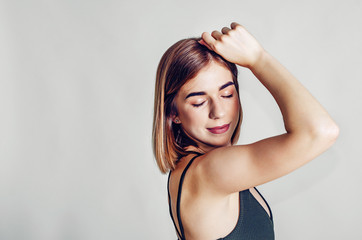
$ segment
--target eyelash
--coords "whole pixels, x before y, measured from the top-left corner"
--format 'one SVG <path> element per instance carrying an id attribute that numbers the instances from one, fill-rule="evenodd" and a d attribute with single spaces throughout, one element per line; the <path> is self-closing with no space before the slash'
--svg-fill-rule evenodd
<path id="1" fill-rule="evenodd" d="M 203 105 L 204 102 L 203 102 L 199 104 L 191 104 L 195 107 L 201 107 L 199 106 Z"/>
<path id="2" fill-rule="evenodd" d="M 197 108 L 198 107 L 202 106 L 204 103 L 203 101 L 202 103 L 198 104 L 192 104 L 193 106 Z M 222 97 L 226 98 L 230 98 L 234 95 L 232 94 L 225 96 Z"/>

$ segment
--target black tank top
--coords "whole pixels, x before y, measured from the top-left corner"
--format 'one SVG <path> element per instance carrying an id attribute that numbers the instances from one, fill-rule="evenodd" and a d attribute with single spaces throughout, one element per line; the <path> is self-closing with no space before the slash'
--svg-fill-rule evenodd
<path id="1" fill-rule="evenodd" d="M 270 218 L 265 210 L 249 191 L 249 189 L 239 192 L 239 217 L 237 223 L 235 227 L 228 235 L 223 238 L 218 239 L 231 240 L 274 240 L 273 218 L 270 207 L 258 190 L 255 187 L 255 189 L 262 198 L 266 204 L 268 208 L 270 213 Z M 188 169 L 196 157 L 200 156 L 200 152 L 198 155 L 192 158 L 188 164 L 185 168 L 181 176 L 178 190 L 176 211 L 180 230 L 180 233 L 178 230 L 175 223 L 172 212 L 170 195 L 169 188 L 169 183 L 171 172 L 169 173 L 167 186 L 169 203 L 169 210 L 173 223 L 178 234 L 181 238 L 181 240 L 185 240 L 184 231 L 180 215 L 180 203 L 182 187 L 185 175 Z"/>

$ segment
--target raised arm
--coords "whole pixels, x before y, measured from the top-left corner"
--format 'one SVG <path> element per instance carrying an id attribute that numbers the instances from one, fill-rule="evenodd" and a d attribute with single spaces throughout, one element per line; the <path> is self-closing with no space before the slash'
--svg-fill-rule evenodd
<path id="1" fill-rule="evenodd" d="M 274 58 L 262 48 L 252 35 L 247 32 L 245 28 L 236 23 L 231 23 L 231 29 L 223 28 L 222 33 L 215 31 L 211 34 L 203 33 L 202 38 L 205 45 L 228 60 L 241 66 L 249 68 L 259 80 L 269 91 L 276 101 L 282 113 L 285 127 L 287 133 L 272 137 L 250 144 L 219 148 L 212 151 L 204 156 L 204 160 L 200 162 L 197 169 L 202 173 L 198 176 L 203 176 L 200 180 L 201 184 L 206 184 L 213 190 L 224 193 L 237 192 L 275 179 L 289 173 L 313 159 L 329 148 L 336 139 L 339 133 L 339 128 L 319 102 L 313 97 L 305 87 Z"/>

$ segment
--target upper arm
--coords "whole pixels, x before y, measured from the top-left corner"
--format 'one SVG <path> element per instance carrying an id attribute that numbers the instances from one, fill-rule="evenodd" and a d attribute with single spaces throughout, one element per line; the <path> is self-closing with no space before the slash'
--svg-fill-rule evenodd
<path id="1" fill-rule="evenodd" d="M 314 134 L 298 134 L 287 133 L 268 138 L 249 144 L 218 148 L 205 154 L 203 160 L 199 162 L 201 174 L 201 183 L 207 186 L 208 189 L 228 194 L 234 192 L 241 191 L 271 181 L 287 174 L 298 168 L 316 157 L 330 147 L 339 133 L 312 135 Z"/>

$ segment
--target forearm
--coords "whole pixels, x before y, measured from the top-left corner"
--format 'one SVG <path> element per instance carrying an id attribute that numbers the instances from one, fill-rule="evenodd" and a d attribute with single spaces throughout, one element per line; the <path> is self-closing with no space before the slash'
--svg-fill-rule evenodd
<path id="1" fill-rule="evenodd" d="M 301 133 L 314 133 L 338 131 L 338 128 L 327 112 L 321 105 L 299 81 L 273 57 L 264 50 L 259 59 L 250 69 L 259 80 L 270 92 L 276 101 L 282 113 L 284 121 L 285 128 L 288 133 L 300 132 Z"/>

